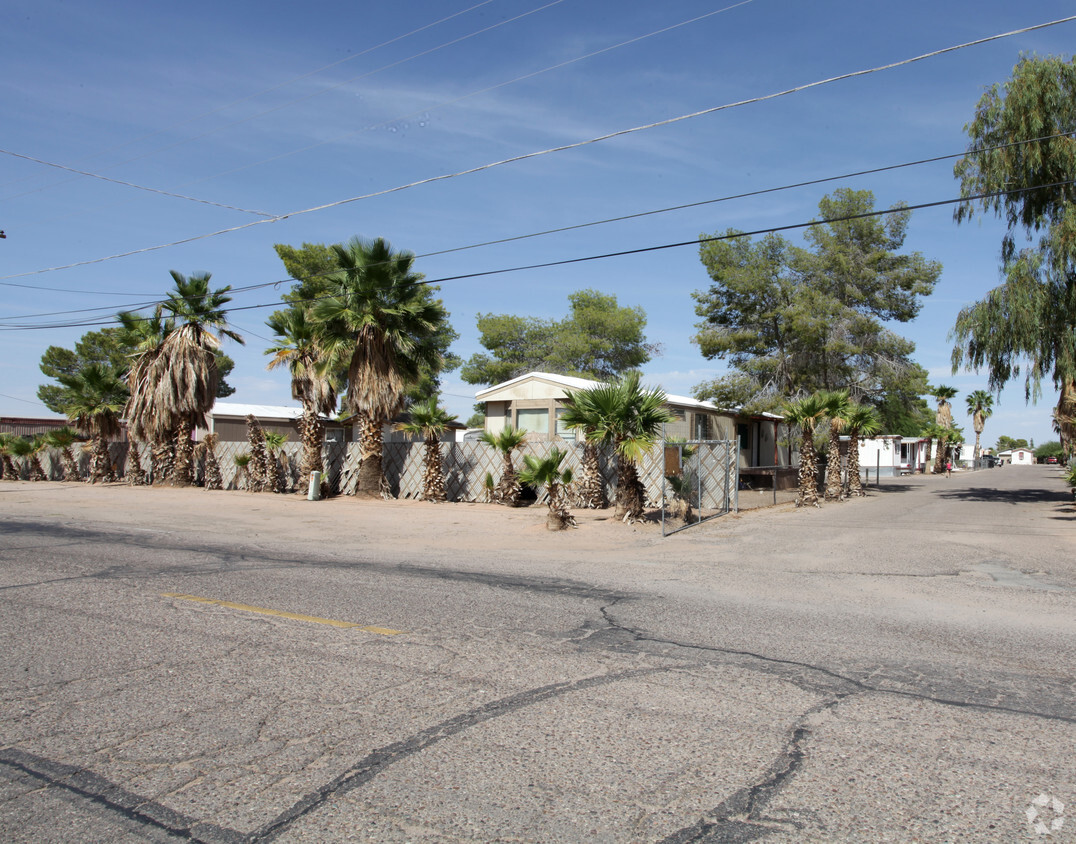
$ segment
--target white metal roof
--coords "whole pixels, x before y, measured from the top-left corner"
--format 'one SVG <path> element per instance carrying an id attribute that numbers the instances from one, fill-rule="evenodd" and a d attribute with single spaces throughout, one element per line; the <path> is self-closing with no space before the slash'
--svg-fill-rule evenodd
<path id="1" fill-rule="evenodd" d="M 254 415 L 258 420 L 273 419 L 298 419 L 303 413 L 301 406 L 278 406 L 237 403 L 216 401 L 209 415 L 215 418 L 224 417 L 235 417 L 244 418 L 248 415 Z"/>
<path id="2" fill-rule="evenodd" d="M 475 398 L 480 401 L 488 394 L 526 381 L 530 379 L 539 379 L 549 381 L 571 390 L 591 389 L 601 385 L 601 382 L 583 378 L 542 372 L 530 372 L 516 377 L 476 392 Z"/>
<path id="3" fill-rule="evenodd" d="M 538 379 L 557 384 L 571 390 L 591 389 L 601 385 L 601 382 L 578 377 L 535 371 L 508 380 L 476 392 L 475 397 L 479 402 L 495 392 L 524 382 L 530 379 Z M 715 412 L 722 412 L 721 408 L 709 401 L 703 401 L 690 397 L 666 393 L 666 399 L 669 404 L 700 409 Z M 749 415 L 781 420 L 783 416 L 766 412 Z M 740 413 L 738 409 L 732 408 L 724 412 Z"/>

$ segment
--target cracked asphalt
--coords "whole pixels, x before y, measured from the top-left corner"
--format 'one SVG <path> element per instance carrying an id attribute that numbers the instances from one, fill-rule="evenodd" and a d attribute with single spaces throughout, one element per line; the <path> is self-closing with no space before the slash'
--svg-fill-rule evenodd
<path id="1" fill-rule="evenodd" d="M 668 538 L 587 513 L 577 531 L 547 535 L 542 513 L 485 506 L 303 500 L 278 496 L 0 482 L 0 841 L 414 842 L 1076 841 L 1076 509 L 1055 468 L 1009 467 L 975 473 L 885 480 L 864 499 L 807 510 L 781 507 L 718 519 Z"/>

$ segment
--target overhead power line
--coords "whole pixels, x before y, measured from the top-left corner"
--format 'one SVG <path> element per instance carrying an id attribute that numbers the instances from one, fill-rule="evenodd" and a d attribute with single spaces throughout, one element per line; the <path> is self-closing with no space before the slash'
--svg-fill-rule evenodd
<path id="1" fill-rule="evenodd" d="M 426 106 L 416 111 L 368 125 L 353 131 L 287 151 L 264 159 L 210 175 L 184 184 L 194 184 L 224 176 L 228 176 L 255 167 L 345 140 L 363 132 L 387 127 L 426 115 L 431 112 L 457 104 L 473 97 L 492 92 L 541 75 L 683 27 L 732 10 L 756 1 L 742 0 L 741 1 L 658 29 L 557 63 L 535 71 L 529 72 L 505 81 L 484 87 L 432 105 Z"/>
<path id="2" fill-rule="evenodd" d="M 86 157 L 86 161 L 104 154 L 157 136 L 192 122 L 208 117 L 235 106 L 288 86 L 407 38 L 489 4 L 497 0 L 483 0 L 477 4 L 409 31 L 325 65 L 264 89 L 228 102 L 207 111 L 194 115 L 155 131 L 107 148 Z M 3 183 L 4 187 L 32 177 L 24 177 Z M 110 166 L 120 166 L 136 159 L 131 159 Z"/>
<path id="3" fill-rule="evenodd" d="M 419 284 L 429 285 L 582 263 L 654 252 L 715 242 L 816 227 L 833 223 L 856 220 L 977 201 L 1029 191 L 1063 187 L 1076 184 L 1075 179 L 1005 191 L 996 191 L 916 204 L 901 204 L 885 209 L 746 231 L 738 231 L 688 240 L 559 260 L 422 280 Z M 115 320 L 101 321 L 88 320 L 47 324 L 0 326 L 0 331 L 12 331 L 104 326 L 113 324 Z M 278 307 L 283 303 L 276 301 L 228 308 L 228 313 Z M 310 300 L 331 298 L 327 295 Z"/>
<path id="4" fill-rule="evenodd" d="M 756 196 L 916 166 L 1035 143 L 1062 137 L 1070 137 L 1072 133 L 1062 132 L 1030 139 L 894 164 L 882 166 L 752 191 L 592 221 L 456 247 L 417 254 L 416 258 L 430 257 L 601 225 Z M 109 308 L 101 307 L 23 315 L 16 317 L 0 317 L 0 323 L 7 320 L 99 311 L 114 311 L 115 307 Z M 38 290 L 105 295 L 139 295 L 110 293 L 102 291 L 84 291 L 19 284 L 10 282 L 0 282 L 1 286 L 11 286 Z M 301 278 L 290 278 L 233 288 L 229 292 L 235 293 L 288 283 L 314 279 L 317 275 Z M 156 301 L 132 304 L 120 309 L 134 310 L 156 304 Z"/>
<path id="5" fill-rule="evenodd" d="M 209 136 L 234 126 L 239 125 L 310 99 L 356 81 L 396 67 L 446 48 L 460 43 L 567 1 L 565 0 L 551 0 L 543 5 L 428 49 L 346 79 L 305 95 L 249 116 L 226 123 L 200 133 L 125 160 L 111 167 L 122 166 Z M 37 192 L 47 188 L 39 188 L 6 198 L 10 199 Z"/>
<path id="6" fill-rule="evenodd" d="M 360 129 L 349 132 L 321 141 L 297 148 L 253 162 L 184 182 L 183 186 L 198 184 L 225 176 L 230 176 L 248 169 L 281 160 L 290 156 L 310 151 L 329 144 L 338 143 L 357 134 L 364 132 L 386 127 L 424 115 L 436 110 L 460 103 L 467 99 L 497 90 L 585 60 L 598 56 L 689 25 L 695 24 L 706 19 L 735 9 L 751 3 L 756 0 L 741 0 L 730 5 L 655 30 L 557 63 L 538 70 L 527 73 L 502 82 L 469 92 L 465 94 L 423 108 L 405 115 L 395 117 L 365 126 Z M 245 121 L 269 112 L 300 101 L 294 100 L 278 107 L 244 119 Z M 522 15 L 500 23 L 496 26 L 516 20 Z M 206 136 L 205 135 L 191 137 L 180 143 Z M 46 186 L 36 190 L 43 190 L 50 186 Z M 213 132 L 225 127 L 217 127 Z M 126 161 L 119 164 L 129 163 Z M 27 191 L 32 193 L 37 191 Z M 27 194 L 17 194 L 22 196 Z M 333 90 L 329 88 L 324 90 Z"/>
<path id="7" fill-rule="evenodd" d="M 256 226 L 329 209 L 430 184 L 480 172 L 538 157 L 579 148 L 635 133 L 668 125 L 738 107 L 775 99 L 833 83 L 900 67 L 970 47 L 979 45 L 1076 20 L 1074 15 L 1052 21 L 977 39 L 883 65 L 830 77 L 768 94 L 721 105 L 642 125 L 616 131 L 588 139 L 507 158 L 459 171 L 414 181 L 409 183 L 319 205 L 244 224 L 148 247 L 93 259 L 21 273 L 0 276 L 0 280 L 24 277 L 108 261 L 167 248 L 231 233 Z"/>
<path id="8" fill-rule="evenodd" d="M 195 202 L 263 217 L 270 218 L 275 215 L 265 212 L 246 209 L 226 204 L 170 192 L 125 181 L 82 170 L 4 149 L 0 149 L 0 154 L 2 154 L 85 176 L 118 185 L 128 187 L 161 195 Z"/>

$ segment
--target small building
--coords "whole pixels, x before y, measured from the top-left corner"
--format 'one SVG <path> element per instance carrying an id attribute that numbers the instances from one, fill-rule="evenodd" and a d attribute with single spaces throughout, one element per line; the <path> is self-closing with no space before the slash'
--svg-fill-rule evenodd
<path id="1" fill-rule="evenodd" d="M 298 427 L 298 421 L 302 415 L 302 408 L 298 406 L 273 406 L 223 402 L 217 401 L 208 415 L 209 430 L 218 434 L 221 442 L 244 442 L 248 439 L 246 417 L 252 413 L 265 432 L 277 432 L 287 434 L 290 442 L 301 442 L 301 437 Z M 354 416 L 333 419 L 322 416 L 322 421 L 325 427 L 325 443 L 330 444 L 346 444 L 359 440 Z M 395 423 L 409 418 L 405 412 L 383 428 L 383 438 L 385 442 L 402 442 L 414 439 L 411 435 L 395 430 Z M 465 430 L 465 426 L 457 422 L 449 423 L 443 441 L 454 441 L 457 429 Z"/>
<path id="2" fill-rule="evenodd" d="M 666 425 L 666 436 L 690 440 L 716 440 L 739 441 L 739 467 L 787 467 L 793 464 L 783 417 L 770 413 L 744 414 L 734 410 L 722 410 L 712 403 L 683 396 L 666 394 L 667 407 L 677 420 Z M 582 378 L 541 372 L 532 372 L 478 391 L 474 397 L 485 405 L 485 431 L 497 433 L 507 426 L 527 430 L 532 437 L 542 440 L 558 438 L 570 441 L 576 439 L 576 432 L 564 426 L 561 420 L 568 392 L 600 387 L 600 382 Z"/>
<path id="3" fill-rule="evenodd" d="M 1000 465 L 1016 465 L 1029 466 L 1035 464 L 1035 459 L 1033 451 L 1028 448 L 1017 448 L 999 452 L 998 457 Z"/>
<path id="4" fill-rule="evenodd" d="M 861 471 L 876 471 L 880 476 L 889 477 L 925 472 L 926 445 L 927 441 L 921 438 L 886 434 L 859 439 L 859 459 Z"/>
<path id="5" fill-rule="evenodd" d="M 279 406 L 248 404 L 217 401 L 207 416 L 209 425 L 208 431 L 218 434 L 220 442 L 246 442 L 248 437 L 246 419 L 248 415 L 253 415 L 265 431 L 287 434 L 289 441 L 297 442 L 301 441 L 297 422 L 302 415 L 302 408 L 298 406 Z M 325 427 L 325 442 L 330 443 L 345 443 L 353 441 L 352 425 L 343 421 L 321 417 Z"/>

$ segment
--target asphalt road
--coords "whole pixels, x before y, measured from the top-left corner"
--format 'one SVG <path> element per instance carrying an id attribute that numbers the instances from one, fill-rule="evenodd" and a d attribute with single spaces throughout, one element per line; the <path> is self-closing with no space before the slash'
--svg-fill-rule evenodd
<path id="1" fill-rule="evenodd" d="M 298 502 L 265 496 L 149 490 L 0 482 L 0 841 L 222 841 L 525 842 L 1076 841 L 1076 509 L 1056 469 L 1010 467 L 945 478 L 890 479 L 864 499 L 807 510 L 783 508 L 716 520 L 666 539 L 615 524 L 631 541 L 595 544 L 585 532 L 474 545 L 388 541 L 392 518 L 402 534 L 415 511 L 344 501 L 347 523 L 291 519 Z M 481 514 L 445 504 L 457 534 Z"/>

